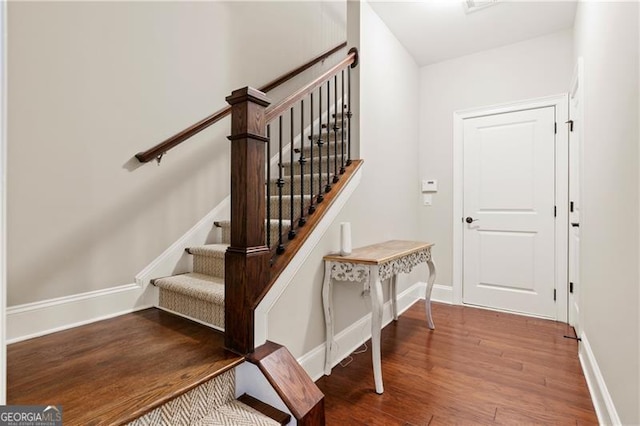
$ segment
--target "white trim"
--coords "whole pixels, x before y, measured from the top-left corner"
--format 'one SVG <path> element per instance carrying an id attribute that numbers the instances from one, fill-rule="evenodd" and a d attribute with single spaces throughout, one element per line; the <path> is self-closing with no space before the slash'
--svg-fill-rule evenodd
<path id="1" fill-rule="evenodd" d="M 10 307 L 6 310 L 7 343 L 13 343 L 80 326 L 158 305 L 158 289 L 149 283 L 150 279 L 191 271 L 191 256 L 186 255 L 185 248 L 190 246 L 206 244 L 211 238 L 214 220 L 229 216 L 230 197 L 226 198 L 214 208 L 208 214 L 140 272 L 135 277 L 135 283 L 16 306 Z"/>
<path id="2" fill-rule="evenodd" d="M 371 312 L 360 319 L 335 336 L 336 348 L 336 355 L 331 367 L 334 367 L 371 337 Z M 324 375 L 325 351 L 326 343 L 323 343 L 297 359 L 298 363 L 302 366 L 314 382 Z M 424 300 L 424 293 L 426 289 L 426 283 L 422 282 L 418 282 L 410 287 L 402 293 L 398 295 L 398 311 L 399 315 L 403 313 L 419 300 Z M 389 300 L 383 305 L 383 316 L 382 321 L 383 327 L 389 324 L 393 318 L 391 311 L 391 301 Z M 425 333 L 428 332 L 425 319 Z"/>
<path id="3" fill-rule="evenodd" d="M 143 288 L 134 283 L 111 288 L 11 307 L 7 308 L 7 343 L 12 343 L 72 328 L 147 308 L 153 306 L 144 303 L 145 297 Z"/>
<path id="4" fill-rule="evenodd" d="M 136 275 L 135 279 L 137 284 L 142 287 L 148 285 L 151 279 L 160 277 L 169 276 L 192 271 L 192 257 L 186 253 L 185 249 L 191 246 L 195 246 L 213 243 L 211 236 L 215 221 L 223 220 L 220 218 L 229 218 L 230 214 L 230 196 L 227 196 L 225 199 L 212 209 L 209 213 L 140 272 Z"/>
<path id="5" fill-rule="evenodd" d="M 590 393 L 595 410 L 600 424 L 605 425 L 620 425 L 622 424 L 595 357 L 593 353 L 586 335 L 582 332 L 579 353 L 579 357 L 582 368 Z"/>
<path id="6" fill-rule="evenodd" d="M 438 284 L 434 284 L 431 295 L 431 300 L 435 302 L 443 303 L 448 304 L 454 304 L 453 299 L 453 288 L 450 286 L 442 285 Z M 420 283 L 422 284 L 426 287 L 426 283 Z"/>
<path id="7" fill-rule="evenodd" d="M 567 271 L 568 229 L 568 129 L 562 125 L 568 118 L 568 94 L 557 95 L 490 106 L 457 111 L 453 113 L 454 132 L 453 161 L 453 204 L 453 304 L 462 304 L 463 239 L 462 235 L 463 199 L 463 125 L 465 119 L 552 106 L 555 110 L 555 118 L 558 125 L 558 132 L 556 136 L 556 195 L 557 217 L 555 225 L 556 270 L 555 285 L 557 295 L 555 320 L 566 322 L 568 313 L 568 288 Z"/>
<path id="8" fill-rule="evenodd" d="M 272 287 L 255 310 L 255 324 L 254 329 L 255 337 L 254 339 L 256 347 L 266 343 L 268 332 L 268 316 L 269 312 L 284 292 L 287 287 L 319 242 L 360 183 L 364 163 L 347 184 L 334 202 L 329 208 L 316 227 L 295 256 L 280 275 Z"/>
<path id="9" fill-rule="evenodd" d="M 584 93 L 584 58 L 579 56 L 576 63 L 568 97 L 568 115 L 570 112 L 569 107 L 572 96 L 577 96 L 579 100 L 579 107 L 577 116 L 568 117 L 568 120 L 574 120 L 572 125 L 576 128 L 574 134 L 577 134 L 580 142 L 580 149 L 578 153 L 578 168 L 581 172 L 578 183 L 579 189 L 579 200 L 581 204 L 584 199 L 584 189 L 582 172 L 584 169 L 583 153 L 584 149 Z M 570 324 L 575 328 L 576 333 L 580 334 L 582 330 L 581 325 L 583 322 L 580 316 L 580 296 L 581 292 L 579 290 L 573 295 L 577 318 L 574 324 Z M 569 245 L 567 245 L 567 258 L 569 263 L 571 261 L 569 249 Z M 567 281 L 571 280 L 567 269 Z M 570 319 L 568 314 L 567 319 L 568 324 Z M 569 190 L 567 190 L 568 197 L 570 197 Z M 568 313 L 572 307 L 568 306 Z M 570 301 L 568 296 L 568 305 Z M 578 266 L 580 260 L 578 258 Z M 568 139 L 571 140 L 571 135 Z M 581 216 L 584 213 L 580 212 Z"/>
<path id="10" fill-rule="evenodd" d="M 7 175 L 6 171 L 7 161 L 6 157 L 7 131 L 7 89 L 6 68 L 7 62 L 6 58 L 7 46 L 7 1 L 2 1 L 0 5 L 0 81 L 1 88 L 0 93 L 0 215 L 0 367 L 0 405 L 6 404 L 6 369 L 6 303 L 7 298 L 6 283 L 6 188 Z"/>

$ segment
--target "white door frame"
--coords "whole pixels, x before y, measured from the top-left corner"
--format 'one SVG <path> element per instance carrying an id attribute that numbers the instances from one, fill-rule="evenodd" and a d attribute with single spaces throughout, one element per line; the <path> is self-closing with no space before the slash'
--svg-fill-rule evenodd
<path id="1" fill-rule="evenodd" d="M 582 203 L 584 190 L 582 182 L 582 172 L 584 169 L 583 153 L 584 151 L 584 61 L 583 57 L 579 57 L 575 66 L 568 97 L 568 101 L 574 95 L 578 97 L 580 103 L 577 115 L 569 118 L 573 121 L 573 125 L 581 141 L 578 156 L 579 169 L 581 173 L 578 179 L 580 207 L 582 207 Z M 573 325 L 578 336 L 580 335 L 581 327 L 583 323 L 579 308 L 577 321 Z M 580 291 L 583 289 L 580 287 L 574 295 L 575 304 L 580 308 Z M 570 278 L 568 272 L 567 277 L 569 282 Z M 576 286 L 581 285 L 580 280 Z M 569 305 L 568 310 L 572 309 Z M 569 316 L 566 321 L 569 322 Z M 582 222 L 582 217 L 579 218 Z"/>
<path id="2" fill-rule="evenodd" d="M 7 90 L 6 69 L 7 63 L 6 59 L 7 21 L 7 1 L 0 1 L 0 83 L 1 87 L 0 92 L 0 367 L 0 405 L 6 405 L 6 302 L 6 183 L 7 174 L 6 169 L 7 164 L 6 160 L 7 112 Z"/>
<path id="3" fill-rule="evenodd" d="M 568 274 L 568 149 L 568 131 L 565 123 L 568 119 L 568 94 L 552 96 L 497 105 L 458 111 L 453 112 L 454 137 L 453 142 L 453 274 L 453 304 L 462 305 L 463 251 L 463 155 L 464 119 L 552 106 L 555 107 L 555 119 L 557 124 L 555 162 L 555 202 L 557 209 L 557 216 L 555 224 L 555 261 L 556 271 L 555 275 L 556 303 L 556 320 L 566 322 L 568 318 Z"/>

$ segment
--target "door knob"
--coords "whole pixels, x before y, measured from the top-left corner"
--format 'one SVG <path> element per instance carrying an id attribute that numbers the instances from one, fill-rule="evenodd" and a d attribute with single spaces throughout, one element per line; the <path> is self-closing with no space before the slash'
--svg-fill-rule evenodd
<path id="1" fill-rule="evenodd" d="M 466 223 L 470 224 L 474 222 L 474 221 L 478 221 L 480 219 L 474 219 L 471 217 L 466 217 L 465 222 L 466 220 Z"/>

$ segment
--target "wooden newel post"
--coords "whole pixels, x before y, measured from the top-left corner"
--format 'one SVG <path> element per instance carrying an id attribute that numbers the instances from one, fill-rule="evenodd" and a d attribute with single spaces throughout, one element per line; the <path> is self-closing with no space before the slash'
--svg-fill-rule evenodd
<path id="1" fill-rule="evenodd" d="M 241 354 L 246 354 L 254 351 L 254 312 L 259 296 L 268 283 L 270 251 L 265 244 L 265 145 L 268 141 L 265 134 L 265 109 L 271 103 L 264 93 L 250 87 L 246 87 L 235 91 L 225 99 L 232 106 L 231 134 L 228 138 L 231 142 L 231 240 L 225 256 L 225 344 L 228 349 Z"/>

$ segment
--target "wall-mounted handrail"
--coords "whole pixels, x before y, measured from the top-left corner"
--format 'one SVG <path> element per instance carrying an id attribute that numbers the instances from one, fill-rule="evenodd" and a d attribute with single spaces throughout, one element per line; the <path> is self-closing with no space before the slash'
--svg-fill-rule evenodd
<path id="1" fill-rule="evenodd" d="M 325 82 L 331 77 L 335 76 L 338 72 L 350 66 L 353 68 L 357 66 L 358 62 L 358 52 L 356 48 L 351 48 L 347 57 L 305 86 L 288 96 L 278 104 L 268 108 L 265 112 L 265 121 L 268 123 L 276 118 L 286 111 L 303 98 Z"/>
<path id="2" fill-rule="evenodd" d="M 139 153 L 134 156 L 141 162 L 145 163 L 160 157 L 173 148 L 227 116 L 231 113 L 231 106 L 227 106 L 184 130 L 176 134 L 148 150 Z M 348 45 L 346 41 L 337 46 L 319 55 L 300 66 L 284 74 L 261 87 L 259 90 L 263 92 L 267 92 L 274 89 L 318 63 L 342 49 Z"/>

